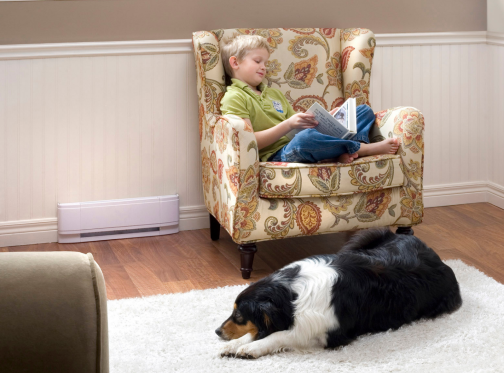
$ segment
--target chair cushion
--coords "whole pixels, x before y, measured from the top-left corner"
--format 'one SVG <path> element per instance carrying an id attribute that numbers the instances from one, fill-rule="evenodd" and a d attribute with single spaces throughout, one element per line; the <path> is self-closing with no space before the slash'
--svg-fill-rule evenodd
<path id="1" fill-rule="evenodd" d="M 307 164 L 301 163 L 267 162 L 260 162 L 260 180 L 259 193 L 261 198 L 323 197 L 352 194 L 400 186 L 404 185 L 404 177 L 401 167 L 401 159 L 399 155 L 378 155 L 360 158 L 350 164 L 332 163 Z"/>

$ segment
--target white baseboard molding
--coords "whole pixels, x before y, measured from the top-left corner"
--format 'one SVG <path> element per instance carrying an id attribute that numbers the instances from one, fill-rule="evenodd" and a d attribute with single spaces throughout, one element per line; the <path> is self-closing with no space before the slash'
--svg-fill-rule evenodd
<path id="1" fill-rule="evenodd" d="M 0 222 L 0 248 L 4 247 L 56 242 L 58 241 L 57 226 L 57 218 L 47 218 L 45 219 L 38 219 Z M 209 228 L 209 214 L 205 206 L 192 206 L 180 208 L 179 230 L 191 230 Z"/>
<path id="2" fill-rule="evenodd" d="M 14 233 L 16 234 L 0 234 L 0 247 L 16 246 L 25 245 L 30 245 L 57 242 L 57 229 L 53 230 L 40 232 Z"/>
<path id="3" fill-rule="evenodd" d="M 486 181 L 481 181 L 477 182 L 456 183 L 448 184 L 424 186 L 424 207 L 435 207 L 473 203 L 487 202 L 488 184 Z"/>
<path id="4" fill-rule="evenodd" d="M 37 244 L 40 243 L 44 243 L 57 242 L 57 218 L 47 218 L 45 219 L 37 219 L 1 222 L 0 223 L 0 247 Z"/>
<path id="5" fill-rule="evenodd" d="M 502 209 L 504 209 L 504 186 L 499 185 L 489 181 L 488 186 L 488 202 Z"/>
<path id="6" fill-rule="evenodd" d="M 193 230 L 206 228 L 210 227 L 209 213 L 207 209 L 204 205 L 199 206 L 193 206 L 189 207 L 181 208 L 180 219 L 180 230 Z"/>
<path id="7" fill-rule="evenodd" d="M 453 205 L 488 202 L 504 210 L 504 187 L 491 182 L 480 181 L 478 182 L 456 183 L 441 185 L 424 186 L 424 205 L 426 208 Z"/>
<path id="8" fill-rule="evenodd" d="M 424 186 L 424 205 L 426 208 L 453 205 L 486 202 L 490 203 L 500 208 L 504 209 L 504 187 L 491 182 L 481 181 L 477 182 Z M 48 218 L 46 219 L 39 219 L 4 222 L 0 222 L 0 247 L 26 245 L 44 243 L 57 242 L 57 218 Z M 209 227 L 209 216 L 206 208 L 203 204 L 202 206 L 192 206 L 180 208 L 180 230 L 193 230 L 207 228 Z"/>

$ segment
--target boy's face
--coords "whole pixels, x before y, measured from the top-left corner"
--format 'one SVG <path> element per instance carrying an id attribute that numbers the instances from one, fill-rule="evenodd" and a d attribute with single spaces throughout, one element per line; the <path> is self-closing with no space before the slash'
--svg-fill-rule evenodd
<path id="1" fill-rule="evenodd" d="M 266 73 L 266 63 L 269 58 L 269 54 L 267 50 L 262 48 L 254 49 L 248 52 L 243 61 L 239 62 L 235 56 L 231 56 L 229 61 L 234 73 L 234 78 L 238 79 L 246 83 L 253 88 L 257 87 L 263 79 Z"/>

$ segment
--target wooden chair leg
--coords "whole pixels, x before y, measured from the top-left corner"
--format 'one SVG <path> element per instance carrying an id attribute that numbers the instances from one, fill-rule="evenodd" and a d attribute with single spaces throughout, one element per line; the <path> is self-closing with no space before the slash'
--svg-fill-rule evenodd
<path id="1" fill-rule="evenodd" d="M 396 235 L 397 234 L 414 235 L 414 232 L 412 228 L 410 227 L 398 227 L 396 231 Z"/>
<path id="2" fill-rule="evenodd" d="M 243 244 L 238 247 L 240 252 L 241 260 L 241 270 L 243 279 L 250 279 L 251 271 L 253 270 L 252 266 L 254 258 L 254 254 L 257 252 L 257 248 L 255 244 Z"/>
<path id="3" fill-rule="evenodd" d="M 216 218 L 211 214 L 209 214 L 210 218 L 210 233 L 212 241 L 215 241 L 219 239 L 220 235 L 220 224 Z"/>

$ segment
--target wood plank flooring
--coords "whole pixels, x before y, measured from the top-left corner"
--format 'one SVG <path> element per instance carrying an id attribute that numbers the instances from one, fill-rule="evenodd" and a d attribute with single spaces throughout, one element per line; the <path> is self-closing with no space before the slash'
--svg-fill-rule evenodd
<path id="1" fill-rule="evenodd" d="M 241 279 L 239 251 L 227 232 L 221 229 L 221 238 L 217 241 L 211 241 L 208 228 L 163 236 L 69 244 L 53 243 L 0 248 L 0 252 L 37 251 L 75 251 L 84 253 L 91 252 L 104 273 L 108 299 L 118 299 L 188 291 L 192 289 L 203 289 L 248 283 L 263 277 L 291 262 L 312 255 L 337 252 L 352 233 L 341 233 L 257 243 L 258 250 L 254 262 L 254 269 L 250 280 Z M 460 259 L 504 284 L 504 210 L 487 203 L 472 204 L 430 208 L 425 209 L 424 223 L 414 228 L 416 235 L 436 251 L 442 259 Z"/>

